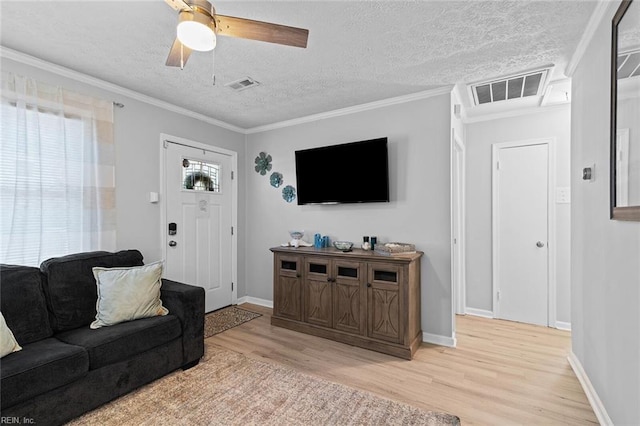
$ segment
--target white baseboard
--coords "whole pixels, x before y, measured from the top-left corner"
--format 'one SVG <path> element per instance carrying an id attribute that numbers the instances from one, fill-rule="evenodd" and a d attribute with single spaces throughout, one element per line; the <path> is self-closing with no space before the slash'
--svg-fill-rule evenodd
<path id="1" fill-rule="evenodd" d="M 464 309 L 466 310 L 466 314 L 481 317 L 493 319 L 495 314 L 491 311 L 486 310 L 467 307 Z"/>
<path id="2" fill-rule="evenodd" d="M 493 319 L 495 318 L 493 312 L 491 311 L 480 309 L 465 307 L 466 314 L 480 317 Z M 571 323 L 569 322 L 555 321 L 555 328 L 567 331 L 571 331 Z"/>
<path id="3" fill-rule="evenodd" d="M 452 337 L 439 335 L 423 332 L 423 342 L 443 346 L 452 347 L 456 347 L 457 342 L 454 334 Z"/>
<path id="4" fill-rule="evenodd" d="M 254 304 L 257 305 L 269 308 L 273 308 L 273 301 L 264 299 L 257 298 L 249 296 L 243 296 L 245 297 L 238 298 L 237 303 L 239 305 L 246 303 Z"/>
<path id="5" fill-rule="evenodd" d="M 604 405 L 597 394 L 580 361 L 575 354 L 571 351 L 568 357 L 568 360 L 582 387 L 595 414 L 600 424 L 604 426 L 613 426 L 613 422 L 607 413 Z"/>

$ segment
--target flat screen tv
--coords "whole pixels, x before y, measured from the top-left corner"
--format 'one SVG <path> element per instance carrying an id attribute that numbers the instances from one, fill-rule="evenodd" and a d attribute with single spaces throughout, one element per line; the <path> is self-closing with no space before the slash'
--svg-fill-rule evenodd
<path id="1" fill-rule="evenodd" d="M 298 204 L 327 204 L 389 202 L 389 179 L 387 137 L 369 140 L 295 151 L 295 155 Z"/>

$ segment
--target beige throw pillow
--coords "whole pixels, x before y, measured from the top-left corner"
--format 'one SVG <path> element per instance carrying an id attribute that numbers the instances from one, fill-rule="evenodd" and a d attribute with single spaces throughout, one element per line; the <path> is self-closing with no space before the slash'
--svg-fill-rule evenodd
<path id="1" fill-rule="evenodd" d="M 11 353 L 19 351 L 22 349 L 17 342 L 12 332 L 7 325 L 4 317 L 0 311 L 0 358 L 1 358 Z"/>
<path id="2" fill-rule="evenodd" d="M 97 312 L 95 321 L 91 323 L 90 328 L 95 329 L 137 319 L 163 315 L 167 314 L 168 310 L 163 306 L 160 297 L 161 279 L 163 268 L 163 262 L 159 261 L 148 265 L 126 268 L 110 268 L 96 267 L 92 269 L 96 280 L 98 297 L 96 305 Z"/>

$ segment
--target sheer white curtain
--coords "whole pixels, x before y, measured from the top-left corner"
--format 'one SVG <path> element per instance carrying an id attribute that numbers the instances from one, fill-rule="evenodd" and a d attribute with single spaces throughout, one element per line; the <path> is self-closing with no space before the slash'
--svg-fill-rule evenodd
<path id="1" fill-rule="evenodd" d="M 115 249 L 115 182 L 112 103 L 68 91 L 60 87 L 53 87 L 30 78 L 2 72 L 0 164 L 0 263 L 36 266 L 48 258 L 82 251 Z"/>

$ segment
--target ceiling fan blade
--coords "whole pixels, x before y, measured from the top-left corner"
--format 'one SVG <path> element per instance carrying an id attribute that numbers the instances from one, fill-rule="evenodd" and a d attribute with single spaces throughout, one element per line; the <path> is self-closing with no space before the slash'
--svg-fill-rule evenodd
<path id="1" fill-rule="evenodd" d="M 306 48 L 309 30 L 305 29 L 292 27 L 270 23 L 229 16 L 219 15 L 215 15 L 216 23 L 216 30 L 219 35 L 249 39 L 297 47 Z"/>
<path id="2" fill-rule="evenodd" d="M 166 61 L 166 65 L 169 66 L 183 67 L 186 63 L 192 50 L 187 47 L 182 45 L 178 39 L 176 38 L 172 46 Z"/>
<path id="3" fill-rule="evenodd" d="M 166 3 L 175 10 L 179 12 L 182 10 L 190 10 L 191 8 L 185 1 L 181 0 L 165 0 L 165 4 Z"/>

